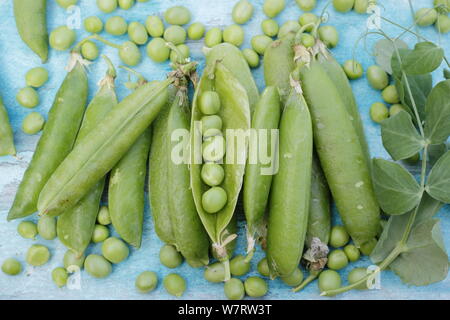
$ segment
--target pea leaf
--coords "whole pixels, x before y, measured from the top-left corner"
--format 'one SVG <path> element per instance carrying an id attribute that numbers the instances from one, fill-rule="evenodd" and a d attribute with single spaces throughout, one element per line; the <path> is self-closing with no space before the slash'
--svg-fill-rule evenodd
<path id="1" fill-rule="evenodd" d="M 400 215 L 407 212 L 419 204 L 422 192 L 420 186 L 411 174 L 399 164 L 394 162 L 381 159 L 373 159 L 373 174 L 374 190 L 380 205 L 384 212 L 391 215 Z"/>
<path id="2" fill-rule="evenodd" d="M 434 198 L 445 203 L 450 203 L 450 151 L 447 151 L 436 163 L 430 172 L 427 183 L 426 189 L 429 194 Z"/>
<path id="3" fill-rule="evenodd" d="M 394 51 L 395 51 L 395 47 L 399 49 L 402 48 L 408 48 L 408 46 L 403 40 L 397 39 L 392 41 L 387 39 L 380 39 L 374 46 L 373 53 L 375 57 L 377 64 L 384 70 L 388 73 L 392 75 L 391 61 Z"/>
<path id="4" fill-rule="evenodd" d="M 402 111 L 393 117 L 384 120 L 381 124 L 381 132 L 383 144 L 386 149 L 394 160 L 401 160 L 406 159 L 414 155 L 422 149 L 424 145 L 424 141 L 414 126 L 410 116 L 406 111 Z"/>
<path id="5" fill-rule="evenodd" d="M 430 140 L 431 144 L 439 144 L 445 142 L 450 135 L 450 80 L 446 80 L 437 84 L 432 90 L 427 100 L 426 107 L 426 111 L 425 134 L 426 138 Z"/>
<path id="6" fill-rule="evenodd" d="M 412 75 L 419 75 L 426 74 L 432 72 L 438 68 L 441 64 L 443 60 L 444 56 L 444 50 L 440 47 L 430 42 L 421 42 L 416 44 L 414 49 L 406 56 L 403 62 L 404 69 L 407 74 Z"/>

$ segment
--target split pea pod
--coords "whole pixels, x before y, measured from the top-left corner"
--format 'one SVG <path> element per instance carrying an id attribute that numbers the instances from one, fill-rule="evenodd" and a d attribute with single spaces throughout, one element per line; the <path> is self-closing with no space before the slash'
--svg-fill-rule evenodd
<path id="1" fill-rule="evenodd" d="M 43 63 L 47 61 L 48 55 L 48 37 L 46 17 L 47 0 L 14 0 L 13 4 L 14 8 L 14 15 L 18 32 L 21 38 L 28 47 L 40 57 Z"/>
<path id="2" fill-rule="evenodd" d="M 48 116 L 48 120 L 44 128 L 43 133 L 39 141 L 32 159 L 27 169 L 19 186 L 13 205 L 8 214 L 8 220 L 25 217 L 34 213 L 37 209 L 37 205 L 39 194 L 50 177 L 56 169 L 72 149 L 82 120 L 86 105 L 88 90 L 88 84 L 86 72 L 81 56 L 77 53 L 73 53 L 71 59 L 71 64 L 72 68 L 67 75 L 56 95 L 55 99 Z"/>
<path id="3" fill-rule="evenodd" d="M 81 256 L 91 241 L 95 226 L 105 182 L 102 178 L 86 195 L 83 199 L 79 201 L 76 205 L 65 212 L 58 218 L 57 225 L 57 232 L 59 240 L 68 248 Z M 75 144 L 76 145 L 111 111 L 113 107 L 117 105 L 117 99 L 114 86 L 114 80 L 116 76 L 116 72 L 110 61 L 104 57 L 109 66 L 106 75 L 100 83 L 100 88 L 90 103 L 87 109 L 79 132 Z"/>
<path id="4" fill-rule="evenodd" d="M 16 151 L 13 138 L 13 131 L 10 124 L 8 114 L 1 97 L 0 98 L 0 156 L 9 155 L 15 155 Z"/>

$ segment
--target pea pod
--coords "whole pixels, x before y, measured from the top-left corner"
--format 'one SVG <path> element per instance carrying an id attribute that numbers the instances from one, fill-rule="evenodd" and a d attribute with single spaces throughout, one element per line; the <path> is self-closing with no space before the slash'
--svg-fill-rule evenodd
<path id="1" fill-rule="evenodd" d="M 1 97 L 0 98 L 0 156 L 9 155 L 16 155 L 16 150 L 14 144 L 13 135 L 13 131 L 10 124 L 8 114 Z"/>
<path id="2" fill-rule="evenodd" d="M 39 195 L 44 186 L 58 166 L 71 151 L 75 141 L 82 119 L 86 104 L 88 89 L 87 77 L 81 56 L 77 53 L 73 53 L 70 65 L 73 67 L 66 77 L 57 93 L 52 107 L 48 115 L 48 119 L 30 164 L 25 173 L 16 195 L 13 205 L 8 214 L 8 220 L 25 217 L 34 213 L 37 209 L 37 204 Z"/>
<path id="3" fill-rule="evenodd" d="M 14 13 L 17 29 L 20 36 L 26 45 L 41 58 L 42 62 L 45 63 L 48 57 L 48 37 L 46 17 L 47 0 L 14 0 Z"/>
<path id="4" fill-rule="evenodd" d="M 68 248 L 80 255 L 82 255 L 91 241 L 95 226 L 97 215 L 99 211 L 100 202 L 104 187 L 105 179 L 101 179 L 88 193 L 84 198 L 73 207 L 60 216 L 57 222 L 57 232 L 59 240 Z M 110 61 L 105 58 L 109 66 L 106 74 L 104 78 L 100 83 L 100 89 L 90 103 L 85 114 L 75 145 L 76 145 L 108 114 L 117 103 L 117 99 L 114 87 L 114 80 L 116 76 L 116 72 Z"/>

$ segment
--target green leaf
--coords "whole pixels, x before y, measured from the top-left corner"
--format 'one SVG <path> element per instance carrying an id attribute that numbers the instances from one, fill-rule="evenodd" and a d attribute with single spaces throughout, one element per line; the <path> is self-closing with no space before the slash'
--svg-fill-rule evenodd
<path id="1" fill-rule="evenodd" d="M 392 215 L 400 215 L 407 212 L 419 204 L 422 192 L 420 186 L 411 174 L 399 164 L 394 162 L 381 159 L 374 159 L 373 164 L 373 178 L 375 194 L 382 209 L 385 213 Z"/>
<path id="2" fill-rule="evenodd" d="M 392 40 L 384 39 L 380 39 L 374 46 L 374 51 L 373 53 L 375 57 L 377 64 L 384 70 L 388 73 L 392 75 L 391 61 L 393 54 L 395 50 L 395 47 L 399 49 L 401 48 L 403 49 L 408 48 L 408 45 L 403 41 L 399 39 Z"/>
<path id="3" fill-rule="evenodd" d="M 421 75 L 426 74 L 432 72 L 438 68 L 441 64 L 443 60 L 444 56 L 444 50 L 433 43 L 429 42 L 421 42 L 416 44 L 414 49 L 406 56 L 403 62 L 404 69 L 407 74 L 412 75 Z"/>
<path id="4" fill-rule="evenodd" d="M 450 203 L 450 151 L 447 151 L 436 163 L 430 172 L 428 177 L 426 189 L 429 194 L 434 198 L 445 203 Z"/>
<path id="5" fill-rule="evenodd" d="M 445 142 L 450 135 L 450 80 L 446 80 L 437 84 L 432 90 L 427 100 L 426 107 L 425 137 L 430 140 L 431 144 L 439 144 Z"/>
<path id="6" fill-rule="evenodd" d="M 421 151 L 424 145 L 424 141 L 414 126 L 410 116 L 406 111 L 402 111 L 393 117 L 384 120 L 381 124 L 381 132 L 383 144 L 386 149 L 394 160 L 402 160 L 411 157 L 420 151 Z"/>

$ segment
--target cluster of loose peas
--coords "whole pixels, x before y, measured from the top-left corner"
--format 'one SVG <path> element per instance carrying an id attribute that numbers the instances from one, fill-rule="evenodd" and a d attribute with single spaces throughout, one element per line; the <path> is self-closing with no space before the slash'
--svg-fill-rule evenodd
<path id="1" fill-rule="evenodd" d="M 422 8 L 416 11 L 415 16 L 415 20 L 417 25 L 424 27 L 434 25 L 437 31 L 443 34 L 450 32 L 450 18 L 448 14 L 450 10 L 450 0 L 434 0 L 434 7 L 430 8 Z"/>
<path id="2" fill-rule="evenodd" d="M 370 5 L 374 5 L 378 2 L 375 0 L 333 0 L 333 5 L 336 11 L 343 13 L 351 11 L 352 9 L 356 12 L 361 14 L 365 14 Z"/>

